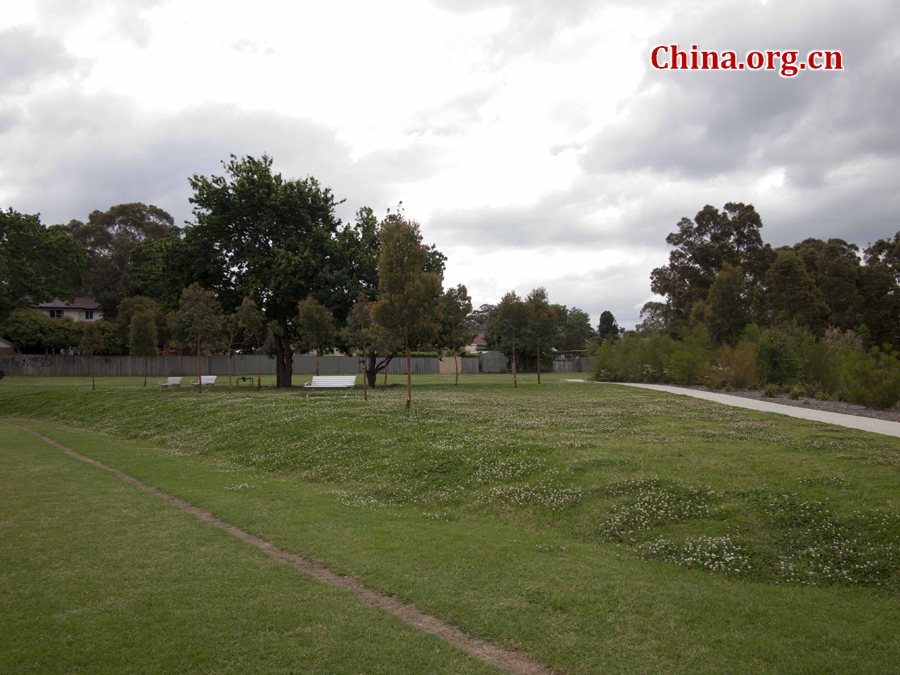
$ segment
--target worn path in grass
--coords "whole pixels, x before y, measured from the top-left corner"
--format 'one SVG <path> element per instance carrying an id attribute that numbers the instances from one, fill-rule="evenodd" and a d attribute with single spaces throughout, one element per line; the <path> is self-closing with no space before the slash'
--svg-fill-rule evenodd
<path id="1" fill-rule="evenodd" d="M 351 578 L 338 575 L 329 570 L 314 565 L 301 557 L 276 547 L 272 543 L 251 535 L 236 527 L 217 518 L 207 511 L 193 506 L 185 501 L 162 492 L 120 471 L 77 453 L 53 440 L 26 427 L 0 421 L 3 425 L 14 426 L 30 433 L 74 458 L 108 472 L 143 491 L 165 500 L 172 505 L 210 525 L 221 529 L 244 542 L 252 545 L 279 561 L 285 563 L 323 583 L 349 591 L 370 604 L 392 614 L 407 623 L 448 643 L 487 663 L 517 675 L 535 675 L 550 673 L 543 665 L 524 654 L 505 650 L 485 641 L 466 636 L 463 632 L 444 621 L 419 611 L 413 606 L 366 588 Z"/>
<path id="2" fill-rule="evenodd" d="M 624 386 L 640 388 L 686 396 L 715 402 L 731 406 L 764 412 L 781 414 L 801 419 L 821 422 L 900 438 L 900 423 L 870 418 L 831 412 L 800 408 L 713 392 L 708 392 L 663 385 L 639 383 L 600 383 L 615 386 Z M 569 380 L 584 382 L 586 380 Z"/>

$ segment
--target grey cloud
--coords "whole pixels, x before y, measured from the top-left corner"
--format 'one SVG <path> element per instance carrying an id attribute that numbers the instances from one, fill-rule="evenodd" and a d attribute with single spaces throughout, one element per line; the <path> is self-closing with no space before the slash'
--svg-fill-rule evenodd
<path id="1" fill-rule="evenodd" d="M 55 74 L 69 72 L 78 67 L 79 61 L 67 52 L 62 42 L 52 37 L 39 35 L 33 30 L 22 28 L 13 28 L 0 32 L 0 92 L 15 93 L 27 92 L 36 80 Z"/>
<path id="2" fill-rule="evenodd" d="M 337 198 L 349 198 L 339 214 L 348 219 L 359 205 L 370 205 L 377 210 L 397 201 L 401 183 L 434 174 L 433 155 L 425 147 L 394 151 L 381 151 L 354 163 L 350 158 L 350 147 L 338 140 L 334 129 L 308 121 L 261 112 L 251 112 L 226 105 L 210 104 L 150 120 L 143 117 L 124 100 L 116 97 L 59 96 L 32 102 L 27 115 L 12 115 L 4 131 L 0 122 L 0 142 L 6 151 L 0 158 L 0 173 L 6 177 L 6 191 L 14 196 L 12 206 L 22 212 L 42 212 L 43 222 L 54 223 L 85 217 L 91 210 L 131 201 L 151 202 L 169 211 L 178 222 L 191 219 L 188 178 L 191 174 L 223 174 L 221 163 L 231 154 L 259 156 L 265 152 L 274 158 L 274 169 L 287 177 L 315 176 L 323 185 L 330 187 Z"/>
<path id="3" fill-rule="evenodd" d="M 900 23 L 900 6 L 889 2 L 845 3 L 817 3 L 813 14 L 793 3 L 771 3 L 765 6 L 749 0 L 709 12 L 701 20 L 683 19 L 648 44 L 647 59 L 652 45 L 677 43 L 685 52 L 695 43 L 702 49 L 734 50 L 740 55 L 752 49 L 798 49 L 802 55 L 813 49 L 842 49 L 844 72 L 802 72 L 794 78 L 780 78 L 776 72 L 682 72 L 648 70 L 637 95 L 623 109 L 625 120 L 601 132 L 589 145 L 582 160 L 587 171 L 648 169 L 695 180 L 743 169 L 785 165 L 792 168 L 792 178 L 804 185 L 822 184 L 824 174 L 859 154 L 895 154 L 900 137 L 895 120 L 900 94 L 900 64 L 891 55 Z"/>

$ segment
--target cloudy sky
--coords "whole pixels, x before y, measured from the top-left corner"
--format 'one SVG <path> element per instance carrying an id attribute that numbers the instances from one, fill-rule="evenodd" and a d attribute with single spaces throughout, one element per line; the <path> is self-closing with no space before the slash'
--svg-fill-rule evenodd
<path id="1" fill-rule="evenodd" d="M 291 2 L 272 0 L 36 0 L 5 3 L 0 18 L 0 206 L 40 215 L 46 224 L 86 218 L 90 211 L 134 200 L 159 205 L 181 222 L 192 220 L 187 176 L 219 174 L 227 155 L 269 155 L 285 177 L 314 176 L 345 201 L 339 215 L 346 221 L 363 204 L 381 214 L 399 202 L 449 258 L 445 284 L 466 283 L 476 305 L 544 285 L 553 301 L 580 307 L 596 318 L 609 308 L 624 326 L 633 326 L 649 293 L 649 272 L 667 261 L 665 238 L 681 217 L 734 200 L 754 204 L 764 220 L 763 238 L 774 245 L 837 236 L 863 245 L 900 231 L 900 4 L 895 0 L 758 0 L 710 1 L 459 0 Z M 677 71 L 652 69 L 649 54 L 659 43 L 744 54 L 756 50 L 841 50 L 844 69 L 780 76 L 777 71 Z"/>

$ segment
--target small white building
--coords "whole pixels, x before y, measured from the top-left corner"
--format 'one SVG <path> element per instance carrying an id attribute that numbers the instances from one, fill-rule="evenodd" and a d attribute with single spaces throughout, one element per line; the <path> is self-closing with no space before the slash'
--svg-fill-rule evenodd
<path id="1" fill-rule="evenodd" d="M 94 321 L 102 318 L 99 305 L 92 297 L 76 297 L 72 302 L 63 301 L 56 298 L 50 302 L 39 304 L 34 307 L 43 313 L 53 318 L 69 317 L 79 322 L 88 321 Z"/>

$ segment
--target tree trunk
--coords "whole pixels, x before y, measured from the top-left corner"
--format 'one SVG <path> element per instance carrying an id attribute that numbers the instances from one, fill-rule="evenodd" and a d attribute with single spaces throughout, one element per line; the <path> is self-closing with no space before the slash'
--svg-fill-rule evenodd
<path id="1" fill-rule="evenodd" d="M 261 349 L 259 343 L 257 343 L 258 363 L 257 391 L 260 391 L 261 385 Z"/>
<path id="2" fill-rule="evenodd" d="M 368 400 L 367 395 L 367 373 L 365 372 L 366 362 L 366 348 L 365 341 L 363 341 L 363 358 L 364 376 L 363 381 L 364 397 L 365 402 Z"/>
<path id="3" fill-rule="evenodd" d="M 290 342 L 286 321 L 281 324 L 282 331 L 282 335 L 275 338 L 276 356 L 276 386 L 279 388 L 288 388 L 292 386 L 293 364 L 293 354 Z"/>
<path id="4" fill-rule="evenodd" d="M 541 383 L 540 372 L 540 343 L 536 341 L 537 364 L 537 380 L 539 385 Z"/>
<path id="5" fill-rule="evenodd" d="M 232 381 L 231 358 L 231 351 L 230 348 L 227 352 L 228 373 L 229 379 L 229 394 L 232 394 Z"/>
<path id="6" fill-rule="evenodd" d="M 146 355 L 143 359 L 144 381 L 144 387 L 148 386 L 147 385 L 147 358 Z"/>
<path id="7" fill-rule="evenodd" d="M 388 376 L 388 371 L 387 366 L 385 361 L 384 373 L 383 384 L 383 391 L 387 390 L 386 389 L 387 382 Z"/>
<path id="8" fill-rule="evenodd" d="M 515 335 L 513 332 L 513 337 L 512 344 L 513 348 L 512 351 L 512 361 L 514 380 L 514 388 L 517 388 L 516 360 Z"/>
<path id="9" fill-rule="evenodd" d="M 316 352 L 316 376 L 320 376 L 320 355 L 318 346 L 317 345 Z"/>
<path id="10" fill-rule="evenodd" d="M 368 382 L 368 386 L 374 388 L 376 385 L 377 371 L 376 367 L 377 363 L 377 354 L 373 351 L 368 356 L 364 366 L 364 377 Z"/>
<path id="11" fill-rule="evenodd" d="M 386 377 L 387 373 L 387 365 L 389 364 L 393 357 L 385 357 L 381 365 L 379 367 L 377 360 L 377 352 L 373 349 L 368 356 L 368 365 L 366 369 L 366 376 L 368 379 L 368 385 L 371 389 L 377 387 L 377 374 L 380 370 L 384 370 Z"/>
<path id="12" fill-rule="evenodd" d="M 455 349 L 456 349 L 455 323 L 455 319 L 451 319 L 451 327 L 452 349 L 452 353 L 454 360 L 456 376 L 455 379 L 455 386 L 458 386 L 459 370 L 459 363 Z"/>
<path id="13" fill-rule="evenodd" d="M 409 343 L 408 327 L 405 331 L 404 340 L 406 352 L 407 368 L 407 393 L 406 408 L 410 410 L 411 404 L 411 355 Z"/>
<path id="14" fill-rule="evenodd" d="M 89 354 L 88 358 L 89 358 L 90 369 L 92 380 L 92 390 L 95 390 L 95 380 L 93 370 L 93 356 Z"/>
<path id="15" fill-rule="evenodd" d="M 197 353 L 198 375 L 198 393 L 202 394 L 202 374 L 200 354 L 200 337 L 198 333 L 197 342 Z"/>

